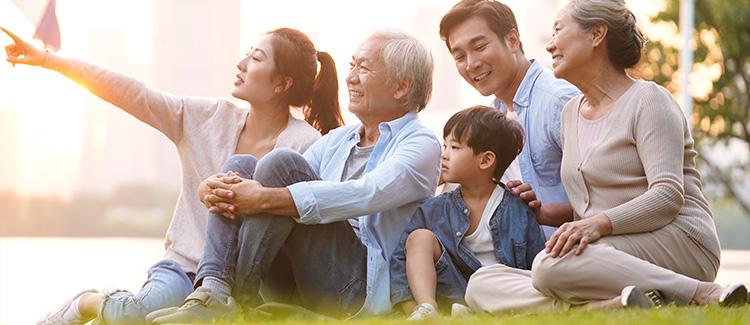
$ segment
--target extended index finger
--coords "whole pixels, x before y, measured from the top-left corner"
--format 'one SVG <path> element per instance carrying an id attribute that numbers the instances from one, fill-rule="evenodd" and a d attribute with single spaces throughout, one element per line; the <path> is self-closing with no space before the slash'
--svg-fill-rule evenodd
<path id="1" fill-rule="evenodd" d="M 23 42 L 20 38 L 10 31 L 2 27 L 0 27 L 0 31 L 1 30 L 5 33 L 16 43 L 23 43 Z"/>

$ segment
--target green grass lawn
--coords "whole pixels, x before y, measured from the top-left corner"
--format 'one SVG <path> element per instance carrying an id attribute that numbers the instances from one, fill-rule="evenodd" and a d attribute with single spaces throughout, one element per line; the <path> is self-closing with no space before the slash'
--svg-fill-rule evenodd
<path id="1" fill-rule="evenodd" d="M 536 324 L 544 325 L 563 324 L 750 324 L 750 306 L 738 308 L 721 308 L 717 306 L 703 307 L 671 307 L 649 310 L 640 310 L 636 309 L 624 310 L 591 311 L 575 310 L 542 313 L 530 315 L 478 315 L 455 318 L 445 317 L 418 323 L 443 324 Z M 350 321 L 329 321 L 293 319 L 269 321 L 274 324 L 329 324 L 333 323 L 348 324 L 387 324 L 408 323 L 401 317 L 380 317 Z M 270 323 L 266 319 L 263 323 Z"/>

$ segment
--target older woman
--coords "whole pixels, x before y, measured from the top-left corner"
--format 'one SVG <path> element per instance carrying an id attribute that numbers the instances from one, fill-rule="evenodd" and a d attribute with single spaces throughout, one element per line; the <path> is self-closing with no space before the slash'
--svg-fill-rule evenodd
<path id="1" fill-rule="evenodd" d="M 583 93 L 567 104 L 561 118 L 563 151 L 561 174 L 573 213 L 549 240 L 544 251 L 537 256 L 530 271 L 515 270 L 501 265 L 487 267 L 478 271 L 470 280 L 465 300 L 476 310 L 495 312 L 511 310 L 542 309 L 575 305 L 596 308 L 631 306 L 652 306 L 664 299 L 681 303 L 714 304 L 745 304 L 747 293 L 745 286 L 733 285 L 725 288 L 713 283 L 719 266 L 720 247 L 709 205 L 701 191 L 700 176 L 695 166 L 696 153 L 688 124 L 680 109 L 666 90 L 655 83 L 631 79 L 625 72 L 639 61 L 645 39 L 636 26 L 635 19 L 622 0 L 574 0 L 559 13 L 554 25 L 554 34 L 547 47 L 553 58 L 554 75 L 576 85 Z M 647 295 L 643 290 L 656 289 Z"/>

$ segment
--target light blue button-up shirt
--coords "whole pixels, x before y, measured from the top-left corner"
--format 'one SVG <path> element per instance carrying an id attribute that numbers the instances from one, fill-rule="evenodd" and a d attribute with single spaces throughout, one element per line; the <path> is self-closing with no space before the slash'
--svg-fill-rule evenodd
<path id="1" fill-rule="evenodd" d="M 573 97 L 580 93 L 577 88 L 564 80 L 558 79 L 549 71 L 542 68 L 537 61 L 533 60 L 513 99 L 513 107 L 516 112 L 526 134 L 523 149 L 518 158 L 523 181 L 530 184 L 538 198 L 544 203 L 558 203 L 569 202 L 561 180 L 560 171 L 562 152 L 560 137 L 560 115 L 566 103 Z M 495 99 L 492 105 L 506 113 L 508 107 L 500 99 Z"/>
<path id="2" fill-rule="evenodd" d="M 353 148 L 360 140 L 362 125 L 345 126 L 331 131 L 311 146 L 303 155 L 322 180 L 298 183 L 288 186 L 299 214 L 298 222 L 308 224 L 323 224 L 359 217 L 360 238 L 367 249 L 367 289 L 365 303 L 357 315 L 386 313 L 391 311 L 390 294 L 389 260 L 408 221 L 419 204 L 433 196 L 437 184 L 440 160 L 441 146 L 433 131 L 422 124 L 417 118 L 417 114 L 412 112 L 400 118 L 379 124 L 380 135 L 370 156 L 363 176 L 355 180 L 341 181 L 345 163 Z"/>

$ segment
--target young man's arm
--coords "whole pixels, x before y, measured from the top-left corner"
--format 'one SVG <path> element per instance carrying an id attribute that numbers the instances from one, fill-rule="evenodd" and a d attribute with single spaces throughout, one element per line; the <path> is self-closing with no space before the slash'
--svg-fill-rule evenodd
<path id="1" fill-rule="evenodd" d="M 573 221 L 573 210 L 569 203 L 552 203 L 544 204 L 539 200 L 537 198 L 530 184 L 516 180 L 508 182 L 507 185 L 512 194 L 517 196 L 527 203 L 529 207 L 537 215 L 537 221 L 540 225 L 544 225 L 558 227 L 566 222 Z"/>

